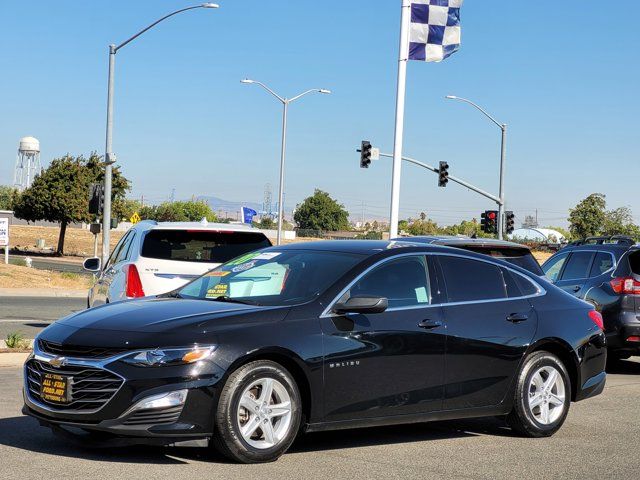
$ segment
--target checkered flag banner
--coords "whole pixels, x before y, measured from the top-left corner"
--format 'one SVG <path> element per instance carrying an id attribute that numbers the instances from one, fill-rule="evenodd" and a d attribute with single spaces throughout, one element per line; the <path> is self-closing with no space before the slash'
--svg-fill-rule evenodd
<path id="1" fill-rule="evenodd" d="M 411 20 L 409 54 L 409 59 L 430 62 L 440 62 L 454 53 L 460 48 L 461 40 L 460 11 L 464 0 L 413 0 L 411 4 Z"/>

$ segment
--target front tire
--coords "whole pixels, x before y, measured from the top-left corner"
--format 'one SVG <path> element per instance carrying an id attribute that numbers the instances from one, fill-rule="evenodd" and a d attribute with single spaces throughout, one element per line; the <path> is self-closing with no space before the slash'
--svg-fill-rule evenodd
<path id="1" fill-rule="evenodd" d="M 513 409 L 506 419 L 512 429 L 522 435 L 530 437 L 547 437 L 552 435 L 560 429 L 565 420 L 569 410 L 571 398 L 571 386 L 569 376 L 563 363 L 557 356 L 545 351 L 539 351 L 531 354 L 526 358 L 518 376 Z"/>
<path id="2" fill-rule="evenodd" d="M 222 454 L 232 460 L 243 463 L 260 463 L 274 461 L 287 451 L 295 439 L 301 422 L 301 402 L 298 388 L 292 375 L 282 366 L 272 361 L 259 360 L 244 365 L 230 375 L 222 390 L 215 415 L 214 435 L 212 439 L 213 446 Z"/>

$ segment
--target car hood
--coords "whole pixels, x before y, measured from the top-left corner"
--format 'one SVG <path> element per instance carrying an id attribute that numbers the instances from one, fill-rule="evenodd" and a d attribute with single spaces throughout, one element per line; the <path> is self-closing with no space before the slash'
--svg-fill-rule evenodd
<path id="1" fill-rule="evenodd" d="M 58 320 L 56 324 L 79 329 L 84 329 L 149 333 L 169 333 L 176 330 L 195 330 L 200 331 L 213 329 L 216 325 L 227 325 L 231 322 L 236 324 L 242 320 L 234 317 L 258 312 L 280 310 L 285 314 L 287 309 L 276 307 L 260 307 L 248 305 L 205 300 L 178 299 L 172 298 L 147 298 L 127 301 L 109 304 L 79 312 Z"/>

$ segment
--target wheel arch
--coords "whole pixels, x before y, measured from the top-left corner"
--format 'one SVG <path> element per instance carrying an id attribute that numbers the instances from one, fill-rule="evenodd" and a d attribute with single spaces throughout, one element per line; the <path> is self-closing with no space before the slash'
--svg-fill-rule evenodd
<path id="1" fill-rule="evenodd" d="M 530 346 L 526 355 L 540 351 L 546 351 L 555 355 L 561 360 L 568 372 L 571 384 L 571 400 L 575 401 L 580 380 L 579 375 L 579 370 L 578 359 L 572 347 L 565 341 L 559 338 L 545 338 L 537 341 Z"/>
<path id="2" fill-rule="evenodd" d="M 263 360 L 268 360 L 282 365 L 285 369 L 291 373 L 297 385 L 301 396 L 303 417 L 302 422 L 303 426 L 311 418 L 318 415 L 312 409 L 317 407 L 312 398 L 311 385 L 304 362 L 298 355 L 291 351 L 280 347 L 269 347 L 253 351 L 235 360 L 227 369 L 224 381 L 236 370 L 246 364 L 254 361 Z"/>

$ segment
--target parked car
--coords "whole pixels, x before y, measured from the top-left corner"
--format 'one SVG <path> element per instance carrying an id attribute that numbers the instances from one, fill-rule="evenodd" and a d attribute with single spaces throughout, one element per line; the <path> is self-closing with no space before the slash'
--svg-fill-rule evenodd
<path id="1" fill-rule="evenodd" d="M 552 256 L 543 264 L 542 268 L 548 278 L 560 288 L 577 297 L 590 303 L 602 314 L 610 359 L 621 359 L 640 354 L 640 247 L 631 238 L 622 236 L 594 237 L 572 243 Z"/>
<path id="2" fill-rule="evenodd" d="M 96 281 L 89 291 L 87 303 L 89 307 L 130 298 L 158 295 L 171 291 L 202 275 L 206 272 L 237 256 L 272 245 L 263 233 L 247 225 L 186 222 L 173 223 L 169 222 L 142 221 L 131 228 L 116 245 L 103 268 L 100 264 L 100 259 L 96 257 L 85 260 L 84 265 L 85 269 L 98 274 Z"/>
<path id="3" fill-rule="evenodd" d="M 416 236 L 412 237 L 402 237 L 395 239 L 398 241 L 407 241 L 419 243 L 424 243 L 449 246 L 479 253 L 503 260 L 507 262 L 525 269 L 536 275 L 544 275 L 544 274 L 539 264 L 532 254 L 529 247 L 517 243 L 486 238 L 472 238 L 464 236 Z"/>
<path id="4" fill-rule="evenodd" d="M 563 425 L 571 403 L 599 394 L 604 389 L 606 352 L 600 315 L 591 306 L 560 291 L 546 280 L 512 264 L 456 248 L 403 242 L 361 241 L 327 241 L 268 248 L 232 260 L 170 294 L 115 303 L 75 313 L 52 324 L 37 336 L 33 353 L 25 363 L 24 412 L 57 431 L 75 428 L 98 433 L 99 442 L 164 443 L 210 439 L 216 448 L 233 460 L 249 463 L 272 461 L 285 453 L 300 430 L 315 431 L 470 417 L 505 416 L 514 430 L 529 437 L 551 436 Z"/>

